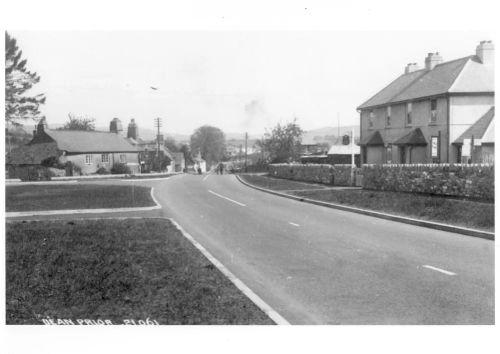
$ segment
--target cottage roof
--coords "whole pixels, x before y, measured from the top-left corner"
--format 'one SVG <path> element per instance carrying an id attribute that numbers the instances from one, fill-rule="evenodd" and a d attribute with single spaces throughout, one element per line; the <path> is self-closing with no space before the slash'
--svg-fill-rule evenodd
<path id="1" fill-rule="evenodd" d="M 411 131 L 407 134 L 397 140 L 392 144 L 396 145 L 427 145 L 427 142 L 420 128 L 416 128 Z"/>
<path id="2" fill-rule="evenodd" d="M 115 133 L 92 131 L 55 130 L 44 130 L 44 133 L 48 135 L 53 141 L 55 141 L 59 150 L 66 151 L 70 153 L 89 153 L 112 152 L 137 152 L 137 149 L 125 138 Z"/>
<path id="3" fill-rule="evenodd" d="M 359 142 L 359 145 L 384 145 L 384 141 L 379 131 L 376 131 L 366 136 Z"/>
<path id="4" fill-rule="evenodd" d="M 368 100 L 359 106 L 358 109 L 363 109 L 390 104 L 392 104 L 449 93 L 486 92 L 494 92 L 494 84 L 492 68 L 481 63 L 477 56 L 473 55 L 439 64 L 435 66 L 432 70 L 423 69 L 401 75 L 396 79 Z"/>
<path id="5" fill-rule="evenodd" d="M 485 138 L 485 142 L 494 142 L 494 135 L 493 133 L 494 129 L 489 129 L 494 122 L 494 105 L 481 117 L 453 142 L 453 144 L 463 144 L 464 139 L 470 139 L 473 137 L 476 139 L 481 139 Z M 488 136 L 486 133 L 489 131 Z"/>

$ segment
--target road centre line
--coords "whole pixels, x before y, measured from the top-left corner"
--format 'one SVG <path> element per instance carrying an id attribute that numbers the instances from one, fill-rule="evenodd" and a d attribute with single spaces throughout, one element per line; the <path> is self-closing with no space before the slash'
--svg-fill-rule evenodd
<path id="1" fill-rule="evenodd" d="M 300 227 L 300 225 L 292 222 L 289 222 L 289 224 L 297 227 Z"/>
<path id="2" fill-rule="evenodd" d="M 203 179 L 204 182 L 210 175 L 210 173 L 206 175 Z"/>
<path id="3" fill-rule="evenodd" d="M 208 190 L 208 192 L 219 197 L 223 199 L 225 199 L 234 203 L 241 206 L 246 207 L 246 205 L 224 196 L 212 191 L 213 190 Z"/>
<path id="4" fill-rule="evenodd" d="M 423 265 L 423 267 L 440 272 L 448 275 L 453 276 L 457 274 L 446 270 L 445 270 L 435 267 L 428 265 Z"/>

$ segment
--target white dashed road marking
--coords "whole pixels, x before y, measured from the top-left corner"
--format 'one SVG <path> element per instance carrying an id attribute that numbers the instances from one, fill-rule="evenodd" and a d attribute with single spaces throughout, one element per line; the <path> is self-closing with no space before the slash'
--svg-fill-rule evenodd
<path id="1" fill-rule="evenodd" d="M 203 179 L 204 182 L 210 175 L 211 174 L 207 174 Z"/>
<path id="2" fill-rule="evenodd" d="M 293 226 L 299 227 L 301 225 L 291 222 L 288 223 Z"/>
<path id="3" fill-rule="evenodd" d="M 448 275 L 453 276 L 457 274 L 446 270 L 445 270 L 435 267 L 428 265 L 423 265 L 423 267 L 440 272 Z"/>
<path id="4" fill-rule="evenodd" d="M 223 199 L 225 199 L 234 203 L 241 206 L 246 207 L 246 205 L 244 204 L 229 198 L 219 194 L 210 190 L 208 190 L 208 192 L 219 197 Z"/>

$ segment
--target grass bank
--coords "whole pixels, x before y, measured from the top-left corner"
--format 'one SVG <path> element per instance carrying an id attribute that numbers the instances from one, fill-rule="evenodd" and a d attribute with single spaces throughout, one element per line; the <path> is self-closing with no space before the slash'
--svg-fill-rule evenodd
<path id="1" fill-rule="evenodd" d="M 6 212 L 48 210 L 86 209 L 107 208 L 130 207 L 141 207 L 154 206 L 155 204 L 150 195 L 151 188 L 131 185 L 109 185 L 87 184 L 76 183 L 65 185 L 18 185 L 6 187 Z"/>
<path id="2" fill-rule="evenodd" d="M 44 319 L 69 320 L 76 324 L 78 319 L 107 320 L 114 324 L 123 324 L 125 320 L 143 321 L 148 318 L 162 324 L 272 324 L 271 320 L 246 297 L 186 239 L 167 219 L 127 219 L 123 220 L 96 220 L 9 222 L 6 226 L 6 324 L 42 324 Z"/>
<path id="3" fill-rule="evenodd" d="M 249 175 L 241 175 L 242 179 L 251 184 L 261 187 L 311 199 L 323 201 L 402 216 L 476 229 L 494 232 L 494 203 L 488 203 L 429 195 L 381 191 L 374 191 L 359 189 L 333 189 L 318 185 L 292 181 L 265 176 Z M 310 188 L 306 188 L 309 184 Z"/>

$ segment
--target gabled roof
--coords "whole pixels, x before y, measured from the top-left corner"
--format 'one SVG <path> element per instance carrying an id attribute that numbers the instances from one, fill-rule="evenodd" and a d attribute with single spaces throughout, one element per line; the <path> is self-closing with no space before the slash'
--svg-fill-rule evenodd
<path id="1" fill-rule="evenodd" d="M 397 140 L 392 144 L 396 145 L 427 145 L 427 142 L 420 128 L 416 128 L 411 131 L 407 134 Z"/>
<path id="2" fill-rule="evenodd" d="M 442 63 L 437 65 L 431 70 L 424 69 L 401 75 L 395 80 L 368 100 L 359 106 L 358 109 L 363 109 L 413 100 L 421 98 L 440 95 L 453 92 L 494 92 L 494 76 L 491 67 L 481 64 L 476 56 L 466 57 Z"/>
<path id="3" fill-rule="evenodd" d="M 493 124 L 494 118 L 494 107 L 492 107 L 481 117 L 462 134 L 452 143 L 455 144 L 463 144 L 464 139 L 471 139 L 473 135 L 475 139 L 482 139 L 485 137 L 486 133 L 489 129 L 490 125 Z M 486 137 L 486 140 L 492 140 L 491 137 Z M 493 141 L 487 141 L 490 142 L 494 142 L 494 138 Z M 492 131 L 492 129 L 489 130 Z"/>
<path id="4" fill-rule="evenodd" d="M 359 145 L 384 145 L 384 141 L 379 131 L 376 131 L 368 135 L 362 139 L 359 143 Z"/>
<path id="5" fill-rule="evenodd" d="M 126 139 L 115 133 L 91 131 L 56 130 L 44 130 L 45 134 L 55 141 L 59 150 L 66 151 L 70 153 L 90 153 L 113 152 L 137 152 L 137 149 Z"/>

